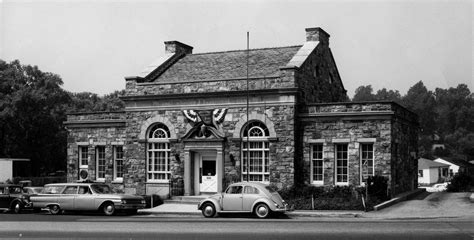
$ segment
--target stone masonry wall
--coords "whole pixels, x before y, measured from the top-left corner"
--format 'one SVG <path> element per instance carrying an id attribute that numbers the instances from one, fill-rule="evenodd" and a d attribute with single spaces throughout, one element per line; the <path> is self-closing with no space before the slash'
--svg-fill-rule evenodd
<path id="1" fill-rule="evenodd" d="M 395 103 L 389 102 L 369 102 L 365 103 L 350 103 L 316 104 L 308 106 L 301 116 L 303 120 L 301 129 L 304 133 L 303 141 L 304 175 L 303 180 L 305 184 L 310 184 L 310 153 L 312 144 L 323 144 L 324 160 L 324 185 L 334 185 L 334 169 L 335 139 L 348 139 L 349 169 L 349 184 L 354 185 L 360 185 L 360 143 L 374 140 L 374 166 L 375 174 L 384 176 L 389 179 L 389 185 L 392 196 L 402 192 L 413 190 L 417 183 L 416 166 L 418 127 L 418 119 L 416 115 Z"/>
<path id="2" fill-rule="evenodd" d="M 136 193 L 145 194 L 146 170 L 146 145 L 143 139 L 138 139 L 143 123 L 148 119 L 157 116 L 166 116 L 172 126 L 168 126 L 170 130 L 175 132 L 177 138 L 170 144 L 171 150 L 171 166 L 172 178 L 182 178 L 184 174 L 184 143 L 180 140 L 187 132 L 190 127 L 187 121 L 180 110 L 165 110 L 161 111 L 133 112 L 126 113 L 128 121 L 126 129 L 127 141 L 126 140 L 127 148 L 126 157 L 132 169 L 128 171 L 128 175 L 124 181 L 125 189 L 136 189 Z M 294 146 L 293 139 L 294 131 L 292 123 L 294 114 L 294 108 L 287 106 L 271 106 L 267 107 L 254 107 L 250 109 L 250 113 L 264 115 L 268 122 L 273 122 L 278 140 L 270 142 L 270 182 L 275 184 L 278 188 L 284 188 L 293 185 L 293 160 Z M 229 108 L 222 127 L 224 133 L 226 137 L 224 153 L 224 166 L 225 172 L 224 181 L 241 181 L 241 139 L 233 139 L 234 131 L 240 131 L 240 129 L 234 129 L 238 122 L 246 118 L 246 108 L 239 108 Z M 179 156 L 180 162 L 176 161 L 176 156 Z"/>
<path id="3" fill-rule="evenodd" d="M 310 54 L 302 66 L 296 72 L 297 85 L 301 92 L 301 100 L 303 104 L 314 103 L 341 102 L 347 100 L 346 90 L 345 90 L 338 72 L 330 50 L 328 46 L 320 44 L 312 54 Z"/>
<path id="4" fill-rule="evenodd" d="M 113 183 L 114 186 L 120 189 L 124 189 L 121 182 L 114 182 L 113 175 L 113 149 L 114 145 L 120 145 L 124 143 L 126 139 L 125 127 L 107 126 L 105 123 L 100 126 L 91 127 L 89 126 L 81 126 L 83 127 L 72 126 L 68 127 L 67 162 L 67 182 L 75 182 L 79 180 L 78 174 L 79 166 L 79 146 L 88 146 L 88 151 L 89 163 L 88 167 L 90 180 L 96 180 L 96 146 L 105 146 L 106 170 L 105 182 L 109 183 Z M 68 115 L 68 122 L 87 121 L 117 120 L 124 119 L 124 112 L 102 112 L 100 113 L 90 113 L 72 114 Z M 125 145 L 123 150 L 126 151 Z"/>
<path id="5" fill-rule="evenodd" d="M 243 91 L 247 90 L 247 79 L 231 79 L 229 80 L 214 80 L 190 82 L 178 83 L 159 83 L 155 82 L 149 83 L 137 83 L 136 80 L 128 80 L 126 83 L 126 95 L 129 96 L 154 95 L 165 94 L 201 93 L 206 92 L 216 92 L 239 91 Z M 271 77 L 253 78 L 249 79 L 249 90 L 264 89 L 287 88 L 295 87 L 293 79 L 291 78 L 276 76 Z"/>

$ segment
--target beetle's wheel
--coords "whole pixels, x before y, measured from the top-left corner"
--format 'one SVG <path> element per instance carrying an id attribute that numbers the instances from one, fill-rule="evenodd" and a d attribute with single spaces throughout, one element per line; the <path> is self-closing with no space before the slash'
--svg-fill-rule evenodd
<path id="1" fill-rule="evenodd" d="M 259 203 L 255 208 L 255 212 L 256 216 L 260 218 L 264 218 L 268 217 L 270 213 L 270 209 L 269 208 L 266 204 L 262 203 Z"/>
<path id="2" fill-rule="evenodd" d="M 216 213 L 216 211 L 215 206 L 211 203 L 205 203 L 203 207 L 202 208 L 202 213 L 204 217 L 209 218 L 214 217 Z"/>

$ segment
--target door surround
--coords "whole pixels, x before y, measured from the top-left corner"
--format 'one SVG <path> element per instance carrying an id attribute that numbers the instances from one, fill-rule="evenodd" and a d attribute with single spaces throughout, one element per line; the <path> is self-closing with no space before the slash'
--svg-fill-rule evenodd
<path id="1" fill-rule="evenodd" d="M 200 176 L 198 171 L 196 172 L 199 166 L 195 165 L 200 163 L 195 158 L 196 153 L 212 152 L 216 154 L 216 164 L 217 186 L 217 193 L 222 191 L 224 175 L 224 159 L 223 155 L 224 145 L 223 139 L 188 139 L 183 141 L 185 146 L 184 147 L 184 174 L 183 178 L 184 182 L 184 196 L 196 195 L 200 195 L 199 180 Z"/>

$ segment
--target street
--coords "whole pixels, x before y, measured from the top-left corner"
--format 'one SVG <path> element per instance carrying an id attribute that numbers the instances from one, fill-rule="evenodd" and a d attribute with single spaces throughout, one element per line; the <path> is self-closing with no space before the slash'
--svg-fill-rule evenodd
<path id="1" fill-rule="evenodd" d="M 109 217 L 93 214 L 69 214 L 54 216 L 44 212 L 37 214 L 32 213 L 16 215 L 12 214 L 0 214 L 0 238 L 19 239 L 44 238 L 89 238 L 112 239 L 234 239 L 303 239 L 466 239 L 473 240 L 474 236 L 473 218 L 420 219 L 416 220 L 409 220 L 405 219 L 393 220 L 362 218 L 338 218 L 288 217 L 284 216 L 262 220 L 247 216 L 226 216 L 217 218 L 207 219 L 200 216 L 154 215 L 119 216 Z"/>

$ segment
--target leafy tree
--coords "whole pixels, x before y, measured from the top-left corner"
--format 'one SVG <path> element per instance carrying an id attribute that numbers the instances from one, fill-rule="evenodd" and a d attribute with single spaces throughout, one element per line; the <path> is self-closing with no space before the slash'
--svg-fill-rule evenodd
<path id="1" fill-rule="evenodd" d="M 436 126 L 435 122 L 437 118 L 437 115 L 435 110 L 436 102 L 433 93 L 426 88 L 422 81 L 420 81 L 417 83 L 408 90 L 407 94 L 403 97 L 402 101 L 405 106 L 415 112 L 419 116 L 422 135 L 429 136 L 433 136 L 436 131 Z"/>
<path id="2" fill-rule="evenodd" d="M 353 101 L 372 101 L 376 100 L 374 93 L 373 95 L 373 90 L 371 85 L 366 85 L 368 86 L 362 86 L 358 87 L 355 91 L 355 94 L 353 98 Z"/>
<path id="3" fill-rule="evenodd" d="M 378 100 L 383 100 L 390 101 L 401 102 L 401 96 L 398 90 L 392 91 L 394 90 L 388 90 L 385 88 L 382 89 L 377 91 L 377 92 L 375 95 L 375 99 Z"/>
<path id="4" fill-rule="evenodd" d="M 23 66 L 18 60 L 8 63 L 0 60 L 0 122 L 1 126 L 0 133 L 0 155 L 4 157 L 23 158 L 29 158 L 31 165 L 31 174 L 37 175 L 41 172 L 65 168 L 66 144 L 66 132 L 61 123 L 66 120 L 66 105 L 60 103 L 68 103 L 70 99 L 68 94 L 60 87 L 63 83 L 60 77 L 55 74 L 42 72 L 35 66 Z"/>

